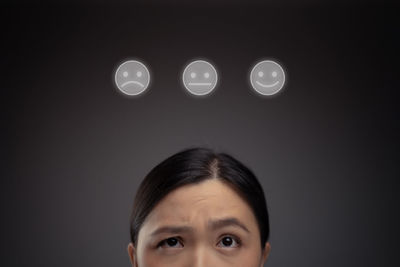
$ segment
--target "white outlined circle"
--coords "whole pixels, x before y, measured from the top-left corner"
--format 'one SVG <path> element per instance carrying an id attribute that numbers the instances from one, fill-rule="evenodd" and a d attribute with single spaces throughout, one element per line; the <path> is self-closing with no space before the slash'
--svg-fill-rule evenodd
<path id="1" fill-rule="evenodd" d="M 260 94 L 266 96 L 270 96 L 275 94 L 279 92 L 283 87 L 285 83 L 285 73 L 281 65 L 274 61 L 270 60 L 264 60 L 257 63 L 251 70 L 249 79 L 252 86 L 255 91 Z M 268 83 L 265 84 L 265 79 L 269 79 Z M 263 78 L 264 80 L 259 80 Z M 262 73 L 262 75 L 259 74 Z"/>
<path id="2" fill-rule="evenodd" d="M 207 61 L 203 60 L 195 60 L 188 64 L 185 68 L 182 75 L 182 80 L 183 84 L 187 91 L 194 95 L 201 96 L 207 95 L 212 92 L 215 88 L 218 82 L 218 74 L 215 67 Z M 199 76 L 197 72 L 201 72 Z"/>
<path id="3" fill-rule="evenodd" d="M 131 96 L 135 96 L 140 94 L 144 92 L 148 87 L 150 83 L 150 73 L 148 69 L 142 62 L 135 60 L 128 60 L 119 65 L 119 66 L 115 72 L 115 76 L 114 80 L 117 87 L 122 93 Z"/>

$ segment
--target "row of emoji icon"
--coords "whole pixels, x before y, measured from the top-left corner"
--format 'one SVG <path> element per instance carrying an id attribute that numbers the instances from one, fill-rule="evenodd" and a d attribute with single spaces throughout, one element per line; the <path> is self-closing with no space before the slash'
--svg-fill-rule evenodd
<path id="1" fill-rule="evenodd" d="M 212 92 L 215 88 L 218 82 L 218 74 L 215 67 L 207 61 L 203 60 L 194 60 L 187 65 L 184 70 L 182 76 L 182 82 L 187 91 L 194 95 L 203 96 Z M 277 62 L 270 60 L 263 60 L 254 65 L 250 73 L 250 84 L 257 93 L 266 96 L 274 95 L 282 89 L 285 83 L 285 73 L 283 69 Z M 139 95 L 147 89 L 150 83 L 150 73 L 147 67 L 143 63 L 136 60 L 129 60 L 122 63 L 117 69 L 115 73 L 115 83 L 118 89 L 123 93 L 127 95 L 134 96 Z"/>

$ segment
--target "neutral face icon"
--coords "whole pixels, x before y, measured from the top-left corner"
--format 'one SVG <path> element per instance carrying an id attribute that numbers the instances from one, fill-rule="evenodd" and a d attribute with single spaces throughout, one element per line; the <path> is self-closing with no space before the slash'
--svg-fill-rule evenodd
<path id="1" fill-rule="evenodd" d="M 186 89 L 191 93 L 195 95 L 205 95 L 210 93 L 215 87 L 217 83 L 218 79 L 217 72 L 213 65 L 206 61 L 202 60 L 196 60 L 187 65 L 182 75 L 183 83 Z"/>
<path id="2" fill-rule="evenodd" d="M 127 95 L 138 95 L 145 91 L 149 85 L 150 79 L 150 74 L 146 66 L 142 63 L 138 61 L 134 60 L 130 60 L 121 64 L 116 71 L 115 76 L 115 81 L 116 85 L 120 91 Z"/>
<path id="3" fill-rule="evenodd" d="M 269 60 L 265 60 L 258 63 L 254 66 L 250 74 L 250 80 L 251 84 L 255 91 L 262 95 L 271 95 L 275 94 L 283 88 L 285 81 L 285 74 L 283 68 L 277 63 L 273 61 Z"/>

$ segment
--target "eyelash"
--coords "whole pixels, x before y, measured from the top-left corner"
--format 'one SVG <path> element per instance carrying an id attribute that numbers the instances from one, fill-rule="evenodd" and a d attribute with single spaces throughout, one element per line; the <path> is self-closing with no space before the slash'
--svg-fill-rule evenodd
<path id="1" fill-rule="evenodd" d="M 234 247 L 227 247 L 230 248 L 237 248 L 241 246 L 241 239 L 238 237 L 234 235 L 228 234 L 224 235 L 223 235 L 219 243 L 223 241 L 222 240 L 226 237 L 230 237 L 233 241 L 237 243 L 238 244 Z"/>
<path id="2" fill-rule="evenodd" d="M 237 246 L 233 247 L 226 247 L 229 248 L 236 248 L 240 247 L 242 243 L 240 238 L 234 235 L 230 234 L 223 234 L 219 242 L 218 243 L 222 242 L 223 238 L 229 237 L 233 239 L 233 241 L 237 243 Z M 161 247 L 163 245 L 170 239 L 176 239 L 177 241 L 182 243 L 182 241 L 180 237 L 172 237 L 165 239 L 158 243 L 157 248 Z M 170 248 L 174 248 L 172 247 L 167 247 Z M 182 246 L 183 248 L 183 245 Z"/>

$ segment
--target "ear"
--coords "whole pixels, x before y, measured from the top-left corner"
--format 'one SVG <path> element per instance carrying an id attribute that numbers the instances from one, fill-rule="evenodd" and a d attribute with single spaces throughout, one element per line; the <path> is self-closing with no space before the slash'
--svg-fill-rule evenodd
<path id="1" fill-rule="evenodd" d="M 271 247 L 269 242 L 266 242 L 265 247 L 262 253 L 262 258 L 261 267 L 264 266 L 265 263 L 269 255 Z"/>
<path id="2" fill-rule="evenodd" d="M 130 260 L 132 267 L 137 267 L 137 260 L 135 248 L 133 245 L 133 243 L 129 243 L 127 247 L 127 249 Z"/>

